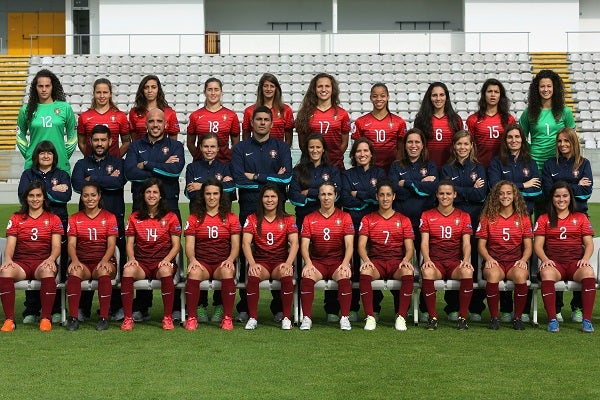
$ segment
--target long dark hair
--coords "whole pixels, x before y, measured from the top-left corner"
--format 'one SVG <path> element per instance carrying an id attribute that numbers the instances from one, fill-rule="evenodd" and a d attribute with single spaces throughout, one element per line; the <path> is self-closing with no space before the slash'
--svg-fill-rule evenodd
<path id="1" fill-rule="evenodd" d="M 156 185 L 158 187 L 161 198 L 158 203 L 156 215 L 152 218 L 157 219 L 161 219 L 170 211 L 166 202 L 166 196 L 165 192 L 164 187 L 161 180 L 157 178 L 152 177 L 147 179 L 143 182 L 140 190 L 138 194 L 138 201 L 141 206 L 139 210 L 138 217 L 139 220 L 143 220 L 150 219 L 149 210 L 148 206 L 145 201 L 144 197 L 145 191 L 152 186 Z"/>
<path id="2" fill-rule="evenodd" d="M 444 90 L 446 97 L 444 108 L 444 112 L 448 119 L 449 126 L 453 134 L 463 128 L 459 126 L 459 116 L 453 108 L 451 102 L 449 91 L 446 85 L 441 82 L 432 82 L 428 88 L 421 103 L 420 108 L 415 117 L 414 123 L 414 127 L 419 128 L 430 140 L 433 136 L 431 119 L 434 114 L 434 108 L 431 99 L 431 95 L 434 88 L 440 87 Z"/>
<path id="3" fill-rule="evenodd" d="M 335 78 L 331 75 L 327 73 L 320 73 L 311 79 L 311 80 L 300 107 L 297 116 L 295 123 L 295 127 L 299 137 L 301 145 L 304 141 L 304 138 L 311 133 L 310 126 L 310 119 L 317 107 L 318 99 L 316 89 L 318 79 L 326 78 L 330 80 L 332 86 L 331 103 L 334 110 L 334 115 L 337 116 L 337 110 L 340 104 L 339 95 L 339 87 Z"/>
<path id="4" fill-rule="evenodd" d="M 262 236 L 262 222 L 264 219 L 264 207 L 262 203 L 262 198 L 264 194 L 268 189 L 276 193 L 278 197 L 278 202 L 276 210 L 276 219 L 281 219 L 289 215 L 285 210 L 285 200 L 279 188 L 276 184 L 272 183 L 268 183 L 261 187 L 258 199 L 259 200 L 256 213 L 257 219 L 257 233 Z"/>
<path id="5" fill-rule="evenodd" d="M 229 196 L 224 194 L 223 186 L 221 181 L 213 177 L 204 182 L 198 194 L 195 198 L 191 205 L 191 214 L 196 215 L 200 223 L 203 223 L 207 212 L 205 196 L 206 186 L 215 186 L 219 188 L 220 199 L 219 200 L 218 214 L 222 221 L 225 221 L 227 213 L 231 210 L 231 205 Z"/>
<path id="6" fill-rule="evenodd" d="M 575 200 L 573 192 L 569 184 L 564 181 L 556 181 L 552 186 L 549 198 L 548 205 L 548 216 L 551 228 L 557 227 L 558 223 L 558 214 L 554 206 L 553 201 L 553 197 L 555 193 L 558 189 L 567 189 L 569 193 L 570 201 L 568 206 L 568 210 L 571 215 L 575 209 Z"/>
<path id="7" fill-rule="evenodd" d="M 559 120 L 563 114 L 565 102 L 564 97 L 564 86 L 561 77 L 555 72 L 551 70 L 546 69 L 539 71 L 532 81 L 529 88 L 527 113 L 529 120 L 532 125 L 537 122 L 542 109 L 542 100 L 539 91 L 539 84 L 542 79 L 551 79 L 553 86 L 553 94 L 551 99 L 552 105 L 552 111 L 555 121 Z"/>
<path id="8" fill-rule="evenodd" d="M 265 82 L 272 83 L 275 87 L 275 95 L 274 93 L 272 108 L 276 110 L 283 116 L 285 110 L 284 105 L 282 98 L 282 90 L 279 82 L 276 76 L 270 73 L 264 73 L 261 77 L 258 84 L 257 94 L 257 98 L 255 104 L 255 108 L 259 106 L 265 105 L 265 100 L 263 90 L 262 88 Z"/>
<path id="9" fill-rule="evenodd" d="M 326 141 L 320 133 L 313 133 L 308 136 L 302 147 L 302 151 L 300 159 L 298 163 L 294 168 L 295 175 L 302 189 L 308 189 L 311 185 L 311 180 L 312 162 L 308 153 L 308 145 L 311 140 L 319 140 L 323 147 L 323 153 L 321 159 L 321 165 L 327 166 L 330 165 L 330 161 L 328 153 L 328 147 Z"/>
<path id="10" fill-rule="evenodd" d="M 49 140 L 40 141 L 37 146 L 36 146 L 32 155 L 32 164 L 33 168 L 39 170 L 40 164 L 39 159 L 39 155 L 43 152 L 51 152 L 53 155 L 53 159 L 51 169 L 53 170 L 57 167 L 58 161 L 58 156 L 57 151 L 54 145 Z"/>
<path id="11" fill-rule="evenodd" d="M 102 196 L 102 191 L 101 187 L 98 182 L 94 181 L 95 180 L 92 180 L 88 181 L 84 181 L 86 182 L 82 185 L 81 192 L 83 194 L 83 190 L 87 187 L 91 187 L 95 188 L 97 192 L 100 196 L 100 199 L 98 203 L 98 207 L 101 209 L 104 209 L 104 199 Z"/>
<path id="12" fill-rule="evenodd" d="M 367 144 L 371 153 L 372 157 L 368 166 L 371 167 L 375 164 L 375 154 L 374 147 L 372 141 L 365 137 L 361 137 L 355 140 L 351 148 L 350 153 L 350 160 L 353 167 L 357 167 L 357 162 L 355 158 L 355 155 L 360 144 L 365 143 Z"/>
<path id="13" fill-rule="evenodd" d="M 424 134 L 420 129 L 416 128 L 412 128 L 406 132 L 402 139 L 401 144 L 402 144 L 401 151 L 398 152 L 398 158 L 397 162 L 404 168 L 408 167 L 409 161 L 410 160 L 408 154 L 406 150 L 406 144 L 409 135 L 413 134 L 417 134 L 420 138 L 422 142 L 423 146 L 420 157 L 422 161 L 421 166 L 426 167 L 429 161 L 429 157 L 427 147 L 427 140 Z"/>
<path id="14" fill-rule="evenodd" d="M 30 192 L 35 189 L 41 189 L 44 199 L 42 207 L 44 211 L 51 212 L 50 202 L 49 201 L 45 185 L 45 183 L 41 181 L 31 181 L 25 188 L 22 195 L 20 199 L 21 203 L 21 208 L 15 213 L 22 214 L 24 219 L 28 218 L 29 209 L 29 205 L 27 201 L 27 198 Z"/>
<path id="15" fill-rule="evenodd" d="M 116 104 L 113 99 L 112 95 L 113 91 L 112 84 L 109 79 L 103 78 L 99 78 L 94 81 L 93 86 L 91 106 L 92 109 L 95 109 L 97 106 L 97 101 L 95 97 L 95 91 L 97 86 L 101 84 L 106 84 L 108 87 L 111 94 L 111 96 L 109 99 L 109 108 L 114 110 L 118 110 L 118 108 Z"/>
<path id="16" fill-rule="evenodd" d="M 148 102 L 144 94 L 144 88 L 148 81 L 153 80 L 157 82 L 157 99 L 156 97 L 157 106 L 160 110 L 164 111 L 168 106 L 163 89 L 161 83 L 159 79 L 156 75 L 146 75 L 142 80 L 139 85 L 135 96 L 134 105 L 133 109 L 138 113 L 143 113 L 147 111 L 147 106 Z"/>
<path id="17" fill-rule="evenodd" d="M 522 141 L 521 148 L 519 154 L 521 157 L 524 164 L 528 164 L 531 160 L 531 154 L 529 146 L 525 139 L 523 129 L 518 123 L 514 123 L 506 126 L 501 138 L 500 153 L 500 160 L 503 165 L 508 165 L 510 152 L 507 142 L 507 136 L 510 131 L 517 130 L 521 137 Z"/>
<path id="18" fill-rule="evenodd" d="M 203 93 L 206 93 L 207 88 L 210 83 L 217 83 L 221 91 L 222 91 L 223 85 L 222 81 L 215 77 L 210 77 L 205 81 L 204 86 Z M 205 99 L 204 104 L 206 107 L 207 102 L 206 98 Z M 220 99 L 219 102 L 221 103 Z"/>
<path id="19" fill-rule="evenodd" d="M 478 120 L 482 120 L 485 117 L 487 108 L 486 96 L 486 92 L 489 86 L 498 86 L 500 91 L 500 96 L 497 108 L 499 113 L 502 127 L 504 127 L 507 125 L 510 114 L 510 102 L 507 96 L 505 87 L 503 85 L 500 81 L 494 78 L 490 78 L 485 81 L 481 89 L 480 96 L 478 103 L 479 108 L 477 114 Z"/>
<path id="20" fill-rule="evenodd" d="M 54 101 L 66 101 L 66 97 L 61 83 L 56 75 L 52 72 L 46 69 L 42 69 L 36 73 L 30 85 L 29 97 L 26 109 L 26 117 L 27 125 L 30 125 L 39 103 L 39 97 L 37 91 L 38 78 L 50 78 L 52 86 L 51 97 Z"/>

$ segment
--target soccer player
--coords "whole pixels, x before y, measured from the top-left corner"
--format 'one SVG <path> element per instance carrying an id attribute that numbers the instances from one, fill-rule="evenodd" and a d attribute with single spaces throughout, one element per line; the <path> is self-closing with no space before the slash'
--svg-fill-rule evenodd
<path id="1" fill-rule="evenodd" d="M 575 122 L 571 109 L 565 105 L 564 94 L 564 88 L 562 80 L 558 74 L 551 70 L 540 70 L 530 84 L 528 96 L 528 105 L 519 118 L 519 123 L 523 129 L 525 136 L 529 140 L 532 157 L 536 162 L 540 171 L 545 161 L 554 157 L 555 153 L 555 145 L 558 132 L 564 127 L 575 128 Z"/>
<path id="2" fill-rule="evenodd" d="M 198 322 L 197 308 L 200 296 L 200 284 L 203 280 L 212 279 L 220 280 L 222 289 L 220 294 L 222 301 L 223 317 L 221 321 L 221 328 L 225 330 L 233 330 L 232 310 L 235 300 L 235 261 L 239 253 L 241 228 L 238 218 L 230 210 L 231 206 L 228 196 L 224 195 L 223 182 L 213 177 L 204 182 L 193 202 L 192 211 L 185 225 L 185 249 L 188 260 L 188 273 L 185 290 L 188 318 L 185 325 L 186 330 L 197 330 Z"/>
<path id="3" fill-rule="evenodd" d="M 176 141 L 180 132 L 179 122 L 175 112 L 168 104 L 159 78 L 155 75 L 147 75 L 141 80 L 136 93 L 134 101 L 134 106 L 129 113 L 129 120 L 130 128 L 133 133 L 133 140 L 141 139 L 147 134 L 147 115 L 149 111 L 159 108 L 164 114 L 164 120 L 165 124 L 164 129 L 165 134 L 171 139 Z"/>
<path id="4" fill-rule="evenodd" d="M 507 125 L 515 123 L 515 119 L 510 113 L 510 103 L 504 87 L 502 83 L 496 79 L 492 78 L 486 80 L 482 86 L 479 102 L 478 101 L 479 110 L 467 118 L 466 123 L 468 131 L 473 135 L 477 148 L 478 160 L 487 170 L 492 159 L 499 151 L 501 143 L 501 137 Z"/>
<path id="5" fill-rule="evenodd" d="M 487 300 L 491 318 L 489 328 L 493 330 L 499 329 L 498 307 L 500 299 L 499 286 L 500 280 L 508 279 L 514 282 L 515 287 L 514 300 L 515 307 L 513 325 L 514 330 L 525 330 L 522 315 L 526 305 L 527 293 L 527 280 L 529 276 L 528 265 L 532 252 L 532 232 L 530 218 L 523 198 L 515 184 L 508 181 L 503 180 L 494 185 L 485 203 L 476 233 L 479 254 L 484 261 L 482 267 L 483 277 L 487 281 L 486 288 Z"/>
<path id="6" fill-rule="evenodd" d="M 109 128 L 112 137 L 109 152 L 113 157 L 119 158 L 124 156 L 131 141 L 129 122 L 126 114 L 119 110 L 112 97 L 112 84 L 107 78 L 98 78 L 93 85 L 93 96 L 91 107 L 79 116 L 77 128 L 78 136 L 78 146 L 80 150 L 86 157 L 93 153 L 93 147 L 91 141 L 92 131 L 95 126 L 99 125 L 103 125 Z M 121 145 L 119 145 L 119 136 L 121 140 Z"/>
<path id="7" fill-rule="evenodd" d="M 592 238 L 594 233 L 590 222 L 585 214 L 575 211 L 575 198 L 570 185 L 562 180 L 554 183 L 550 192 L 550 203 L 547 214 L 541 215 L 536 222 L 534 230 L 534 250 L 541 263 L 539 271 L 541 282 L 542 297 L 549 321 L 547 330 L 554 333 L 559 331 L 559 323 L 556 317 L 555 293 L 555 283 L 559 280 L 573 280 L 581 283 L 581 297 L 583 317 L 581 331 L 587 333 L 595 332 L 591 321 L 596 292 L 594 271 L 590 261 L 594 246 Z"/>
<path id="8" fill-rule="evenodd" d="M 61 249 L 61 237 L 64 231 L 60 218 L 51 212 L 49 205 L 44 183 L 39 181 L 32 181 L 25 188 L 21 197 L 21 207 L 9 220 L 6 231 L 7 239 L 4 255 L 3 263 L 0 267 L 0 298 L 6 318 L 1 329 L 4 332 L 15 330 L 15 318 L 14 314 L 15 296 L 14 282 L 29 279 L 36 279 L 41 281 L 41 288 L 40 292 L 42 316 L 39 327 L 41 331 L 52 331 L 51 314 L 56 292 L 56 286 L 55 277 L 58 271 L 56 260 L 60 255 Z"/>
<path id="9" fill-rule="evenodd" d="M 71 331 L 77 330 L 79 326 L 78 313 L 81 294 L 81 282 L 85 280 L 98 279 L 98 294 L 100 306 L 100 318 L 96 327 L 98 331 L 109 329 L 108 321 L 112 287 L 111 281 L 116 275 L 116 260 L 114 256 L 118 231 L 115 215 L 103 208 L 100 185 L 94 181 L 89 181 L 84 184 L 80 194 L 84 209 L 72 215 L 69 220 L 68 233 L 68 246 L 70 261 L 66 288 L 70 315 L 67 321 L 66 330 Z"/>
<path id="10" fill-rule="evenodd" d="M 240 126 L 237 114 L 231 110 L 223 106 L 221 102 L 222 92 L 222 83 L 218 78 L 211 77 L 205 81 L 204 86 L 205 102 L 203 107 L 195 111 L 190 115 L 187 130 L 187 147 L 193 157 L 194 161 L 201 159 L 202 155 L 200 144 L 200 140 L 205 134 L 213 133 L 217 135 L 220 144 L 217 156 L 217 160 L 221 162 L 227 163 L 231 162 L 232 151 L 228 144 L 231 139 L 231 148 L 240 141 Z"/>
<path id="11" fill-rule="evenodd" d="M 32 155 L 38 143 L 46 139 L 53 144 L 57 152 L 57 167 L 69 174 L 71 170 L 69 160 L 76 147 L 77 141 L 77 134 L 76 119 L 71 107 L 66 101 L 62 85 L 56 75 L 47 69 L 41 69 L 34 77 L 30 86 L 28 103 L 22 106 L 19 112 L 17 122 L 17 135 L 16 140 L 17 146 L 25 160 L 24 170 L 30 168 L 33 163 Z"/>
<path id="12" fill-rule="evenodd" d="M 450 96 L 447 86 L 443 83 L 439 82 L 433 82 L 428 88 L 421 103 L 420 109 L 415 117 L 414 127 L 420 129 L 425 135 L 427 139 L 426 146 L 429 152 L 430 159 L 434 161 L 439 169 L 442 167 L 450 157 L 452 138 L 454 134 L 463 128 L 463 123 L 461 118 L 455 111 L 451 103 Z"/>
<path id="13" fill-rule="evenodd" d="M 396 279 L 402 281 L 395 322 L 395 330 L 402 331 L 407 330 L 405 318 L 410 305 L 414 282 L 414 269 L 411 263 L 414 252 L 414 234 L 410 220 L 406 217 L 393 209 L 394 193 L 391 180 L 384 178 L 377 182 L 377 197 L 379 208 L 378 210 L 363 217 L 359 227 L 358 253 L 363 262 L 360 268 L 360 292 L 366 316 L 365 330 L 374 330 L 376 326 L 376 321 L 373 310 L 373 301 L 372 280 L 379 279 Z"/>
<path id="14" fill-rule="evenodd" d="M 299 248 L 298 239 L 298 231 L 293 217 L 285 212 L 285 200 L 279 190 L 278 186 L 272 183 L 268 183 L 261 188 L 259 195 L 260 203 L 255 214 L 250 214 L 245 221 L 242 240 L 242 247 L 248 266 L 247 292 L 249 315 L 250 317 L 245 326 L 245 330 L 254 330 L 257 326 L 257 315 L 259 296 L 259 285 L 262 280 L 269 279 L 279 280 L 281 284 L 282 315 L 281 328 L 285 330 L 290 330 L 292 326 L 290 317 L 294 290 L 293 284 L 294 262 Z"/>
<path id="15" fill-rule="evenodd" d="M 121 326 L 121 330 L 132 330 L 134 325 L 133 312 L 133 301 L 134 281 L 144 279 L 159 279 L 161 283 L 161 290 L 164 308 L 162 326 L 164 330 L 174 330 L 172 313 L 175 291 L 173 277 L 177 269 L 175 259 L 180 250 L 180 242 L 181 226 L 177 216 L 169 210 L 166 200 L 166 193 L 160 180 L 156 178 L 150 178 L 143 182 L 139 193 L 141 208 L 130 215 L 126 230 L 127 244 L 126 248 L 128 261 L 125 265 L 121 282 L 121 293 L 125 317 Z"/>
<path id="16" fill-rule="evenodd" d="M 341 311 L 340 330 L 351 330 L 351 324 L 349 319 L 350 305 L 352 292 L 350 279 L 352 274 L 352 269 L 350 264 L 353 252 L 353 245 L 355 232 L 350 215 L 335 207 L 335 200 L 337 196 L 337 190 L 332 182 L 326 181 L 319 186 L 319 194 L 320 208 L 305 217 L 301 235 L 301 253 L 305 264 L 302 271 L 301 290 L 300 294 L 303 317 L 300 330 L 310 330 L 312 326 L 312 305 L 314 298 L 314 288 L 316 281 L 324 279 L 334 279 L 338 285 L 338 299 Z"/>
<path id="17" fill-rule="evenodd" d="M 300 148 L 304 148 L 307 137 L 312 133 L 319 133 L 323 135 L 328 146 L 331 163 L 344 171 L 344 154 L 348 146 L 351 124 L 348 112 L 339 106 L 339 85 L 332 75 L 325 73 L 319 73 L 311 80 L 300 107 L 295 124 Z"/>
<path id="18" fill-rule="evenodd" d="M 423 260 L 421 267 L 422 285 L 422 290 L 429 316 L 426 327 L 429 331 L 437 329 L 438 323 L 436 307 L 436 293 L 434 281 L 440 279 L 453 279 L 460 280 L 459 301 L 459 310 L 457 320 L 457 326 L 459 330 L 468 329 L 466 318 L 473 290 L 473 274 L 474 270 L 471 263 L 471 244 L 470 237 L 473 233 L 470 218 L 468 213 L 457 208 L 453 204 L 458 195 L 453 182 L 449 180 L 441 180 L 436 193 L 438 204 L 436 208 L 423 212 L 421 220 L 421 253 Z"/>
<path id="19" fill-rule="evenodd" d="M 382 83 L 377 83 L 372 86 L 370 93 L 370 99 L 374 109 L 371 112 L 360 117 L 355 121 L 351 139 L 356 140 L 360 137 L 367 137 L 373 144 L 377 157 L 375 161 L 375 166 L 384 169 L 388 174 L 391 164 L 397 159 L 397 154 L 401 149 L 401 141 L 407 130 L 406 123 L 401 117 L 390 112 L 388 103 L 390 98 L 388 89 L 386 85 Z"/>
<path id="20" fill-rule="evenodd" d="M 244 111 L 242 126 L 242 136 L 244 141 L 250 138 L 251 130 L 251 119 L 255 107 L 261 106 L 265 106 L 271 109 L 273 116 L 273 125 L 271 131 L 271 137 L 286 142 L 291 148 L 292 144 L 294 123 L 293 113 L 291 107 L 283 102 L 282 97 L 282 89 L 276 76 L 270 73 L 264 73 L 258 82 L 257 97 L 255 104 L 248 106 Z"/>

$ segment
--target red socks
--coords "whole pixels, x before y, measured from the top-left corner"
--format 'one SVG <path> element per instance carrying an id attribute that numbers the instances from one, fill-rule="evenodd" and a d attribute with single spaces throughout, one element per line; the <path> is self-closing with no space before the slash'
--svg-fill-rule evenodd
<path id="1" fill-rule="evenodd" d="M 293 280 L 291 276 L 285 276 L 280 278 L 281 286 L 281 292 L 282 310 L 283 318 L 290 318 L 291 313 L 291 309 L 293 301 L 293 295 L 294 289 L 293 284 Z"/>
<path id="2" fill-rule="evenodd" d="M 434 280 L 428 279 L 422 279 L 422 287 L 421 291 L 422 291 L 428 313 L 431 318 L 437 318 L 436 303 L 436 291 L 434 285 Z"/>
<path id="3" fill-rule="evenodd" d="M 257 317 L 257 311 L 259 299 L 259 290 L 260 278 L 253 276 L 249 276 L 247 282 L 246 288 L 247 294 L 247 300 L 249 316 L 256 319 Z"/>
<path id="4" fill-rule="evenodd" d="M 125 317 L 131 318 L 133 312 L 132 307 L 133 309 L 134 288 L 133 290 L 134 281 L 133 277 L 123 277 L 121 280 L 121 295 L 123 308 Z"/>
<path id="5" fill-rule="evenodd" d="M 223 307 L 224 316 L 232 317 L 232 312 L 235 301 L 236 291 L 235 282 L 233 278 L 226 278 L 221 281 L 221 296 Z"/>
<path id="6" fill-rule="evenodd" d="M 363 308 L 366 316 L 374 316 L 373 309 L 373 299 L 372 280 L 372 276 L 363 274 L 361 274 L 359 280 L 359 284 L 360 296 L 363 304 Z"/>
<path id="7" fill-rule="evenodd" d="M 592 317 L 592 311 L 595 300 L 596 295 L 595 280 L 594 278 L 586 278 L 581 281 L 582 288 L 581 292 L 582 306 L 583 318 L 591 321 Z"/>
<path id="8" fill-rule="evenodd" d="M 352 296 L 352 291 L 350 279 L 347 278 L 337 281 L 338 287 L 338 300 L 340 307 L 341 316 L 348 316 L 350 311 L 351 302 Z M 372 307 L 372 300 L 371 305 Z"/>
<path id="9" fill-rule="evenodd" d="M 314 291 L 315 281 L 311 279 L 307 278 L 302 278 L 300 289 L 301 290 L 300 294 L 302 310 L 303 315 L 312 318 L 312 307 L 314 299 Z"/>
<path id="10" fill-rule="evenodd" d="M 556 319 L 556 301 L 555 282 L 550 280 L 543 280 L 541 284 L 541 289 L 543 302 L 548 316 L 548 320 Z"/>
<path id="11" fill-rule="evenodd" d="M 200 287 L 199 289 L 200 282 L 199 280 L 188 278 L 186 281 L 185 290 L 186 302 L 186 306 L 188 317 L 197 317 L 197 308 L 200 296 Z"/>
<path id="12" fill-rule="evenodd" d="M 521 318 L 526 304 L 528 292 L 527 284 L 525 283 L 523 284 L 515 284 L 514 295 L 514 319 Z"/>
<path id="13" fill-rule="evenodd" d="M 498 318 L 499 299 L 500 295 L 499 290 L 499 282 L 493 283 L 487 282 L 486 287 L 486 294 L 488 306 L 490 313 L 491 318 Z"/>
<path id="14" fill-rule="evenodd" d="M 397 312 L 397 314 L 405 318 L 408 312 L 411 302 L 412 294 L 414 287 L 414 275 L 404 275 L 401 279 L 401 288 L 399 294 L 399 306 Z"/>
<path id="15" fill-rule="evenodd" d="M 112 293 L 112 285 L 110 276 L 106 275 L 98 277 L 98 293 L 100 309 L 100 317 L 107 319 L 109 318 L 109 312 L 110 304 Z"/>
<path id="16" fill-rule="evenodd" d="M 468 309 L 471 299 L 473 292 L 473 282 L 472 278 L 466 278 L 460 280 L 459 296 L 459 316 L 466 319 L 468 316 Z"/>
<path id="17" fill-rule="evenodd" d="M 172 311 L 173 307 L 175 292 L 175 288 L 172 276 L 168 276 L 166 277 L 160 278 L 161 282 L 161 291 L 163 302 L 163 308 L 164 306 L 163 315 L 165 317 L 172 317 Z"/>
<path id="18" fill-rule="evenodd" d="M 66 289 L 69 309 L 69 313 L 70 317 L 77 318 L 78 316 L 78 311 L 81 295 L 81 278 L 71 275 L 67 278 Z"/>
<path id="19" fill-rule="evenodd" d="M 14 321 L 15 295 L 14 282 L 12 278 L 0 278 L 0 298 L 4 311 L 6 319 L 10 319 Z"/>
<path id="20" fill-rule="evenodd" d="M 41 302 L 41 317 L 44 318 L 51 319 L 52 310 L 56 294 L 56 284 L 55 277 L 41 278 L 40 298 Z"/>

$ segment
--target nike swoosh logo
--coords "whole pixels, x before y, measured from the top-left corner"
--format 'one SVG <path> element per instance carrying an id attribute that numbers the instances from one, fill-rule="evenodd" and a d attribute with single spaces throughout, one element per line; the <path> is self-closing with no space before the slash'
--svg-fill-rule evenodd
<path id="1" fill-rule="evenodd" d="M 147 151 L 145 150 L 139 150 L 139 152 L 138 150 L 139 154 L 145 153 Z"/>
<path id="2" fill-rule="evenodd" d="M 283 292 L 283 295 L 288 295 L 293 294 L 293 292 Z"/>
<path id="3" fill-rule="evenodd" d="M 360 295 L 361 296 L 368 294 L 370 292 L 361 292 Z"/>
<path id="4" fill-rule="evenodd" d="M 249 156 L 253 154 L 253 152 L 249 153 L 245 153 L 246 156 Z"/>
<path id="5" fill-rule="evenodd" d="M 350 293 L 341 293 L 342 297 L 343 296 L 351 295 L 351 291 Z"/>
<path id="6" fill-rule="evenodd" d="M 553 177 L 559 174 L 557 173 L 552 173 L 551 176 Z"/>
<path id="7" fill-rule="evenodd" d="M 45 295 L 54 295 L 57 293 L 55 292 L 45 292 Z"/>
<path id="8" fill-rule="evenodd" d="M 399 172 L 399 175 L 402 176 L 406 174 L 408 172 L 406 171 L 404 172 Z"/>
<path id="9" fill-rule="evenodd" d="M 459 178 L 458 176 L 456 177 L 452 177 L 451 180 L 455 180 Z"/>
<path id="10" fill-rule="evenodd" d="M 435 294 L 437 292 L 433 292 L 429 293 L 425 293 L 426 298 L 427 297 Z"/>
<path id="11" fill-rule="evenodd" d="M 409 297 L 412 296 L 412 293 L 405 293 L 404 295 L 405 297 Z"/>
<path id="12" fill-rule="evenodd" d="M 589 288 L 591 289 L 586 289 L 585 292 L 593 291 L 597 290 L 594 288 Z"/>
<path id="13" fill-rule="evenodd" d="M 517 297 L 522 297 L 527 296 L 527 294 L 517 294 Z"/>
<path id="14" fill-rule="evenodd" d="M 103 298 L 107 298 L 112 296 L 110 295 L 102 295 L 99 297 Z"/>
<path id="15" fill-rule="evenodd" d="M 95 117 L 89 117 L 85 120 L 89 121 Z"/>
<path id="16" fill-rule="evenodd" d="M 236 295 L 236 292 L 230 292 L 227 294 L 232 295 Z"/>
<path id="17" fill-rule="evenodd" d="M 162 297 L 163 296 L 171 295 L 172 293 L 173 292 L 169 292 L 167 293 L 162 293 Z"/>
<path id="18" fill-rule="evenodd" d="M 123 292 L 121 293 L 122 297 L 123 295 L 127 295 L 131 293 L 129 292 Z"/>
<path id="19" fill-rule="evenodd" d="M 469 290 L 464 290 L 464 293 L 468 293 L 473 292 L 473 289 Z"/>
<path id="20" fill-rule="evenodd" d="M 541 295 L 544 297 L 549 295 L 552 293 L 545 293 Z"/>
<path id="21" fill-rule="evenodd" d="M 353 182 L 351 183 L 355 186 L 359 184 L 361 182 Z"/>
<path id="22" fill-rule="evenodd" d="M 87 168 L 88 173 L 90 171 L 96 170 L 93 168 Z"/>
<path id="23" fill-rule="evenodd" d="M 430 221 L 435 221 L 439 218 L 431 218 Z"/>
<path id="24" fill-rule="evenodd" d="M 203 177 L 194 177 L 193 179 L 194 179 L 195 181 L 200 179 Z"/>
<path id="25" fill-rule="evenodd" d="M 502 171 L 503 174 L 507 174 L 511 172 L 509 171 Z"/>
<path id="26" fill-rule="evenodd" d="M 10 291 L 6 292 L 2 292 L 1 291 L 0 296 L 11 293 Z"/>
<path id="27" fill-rule="evenodd" d="M 371 123 L 365 123 L 365 127 L 367 127 L 371 125 Z"/>
<path id="28" fill-rule="evenodd" d="M 496 297 L 499 295 L 495 294 L 494 295 L 490 295 L 486 296 L 489 298 Z"/>
<path id="29" fill-rule="evenodd" d="M 310 294 L 314 292 L 312 292 L 301 292 L 301 295 Z"/>
<path id="30" fill-rule="evenodd" d="M 247 297 L 248 296 L 256 295 L 256 293 L 247 293 Z"/>

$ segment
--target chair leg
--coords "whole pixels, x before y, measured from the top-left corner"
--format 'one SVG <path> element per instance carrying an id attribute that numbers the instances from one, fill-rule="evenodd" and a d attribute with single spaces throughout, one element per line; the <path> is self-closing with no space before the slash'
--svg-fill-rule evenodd
<path id="1" fill-rule="evenodd" d="M 532 304 L 533 312 L 532 321 L 533 325 L 537 327 L 538 325 L 538 301 L 537 286 L 532 288 Z"/>
<path id="2" fill-rule="evenodd" d="M 413 303 L 413 320 L 414 326 L 418 326 L 419 320 L 419 292 L 420 286 L 416 284 L 415 285 L 413 291 L 412 301 Z"/>

